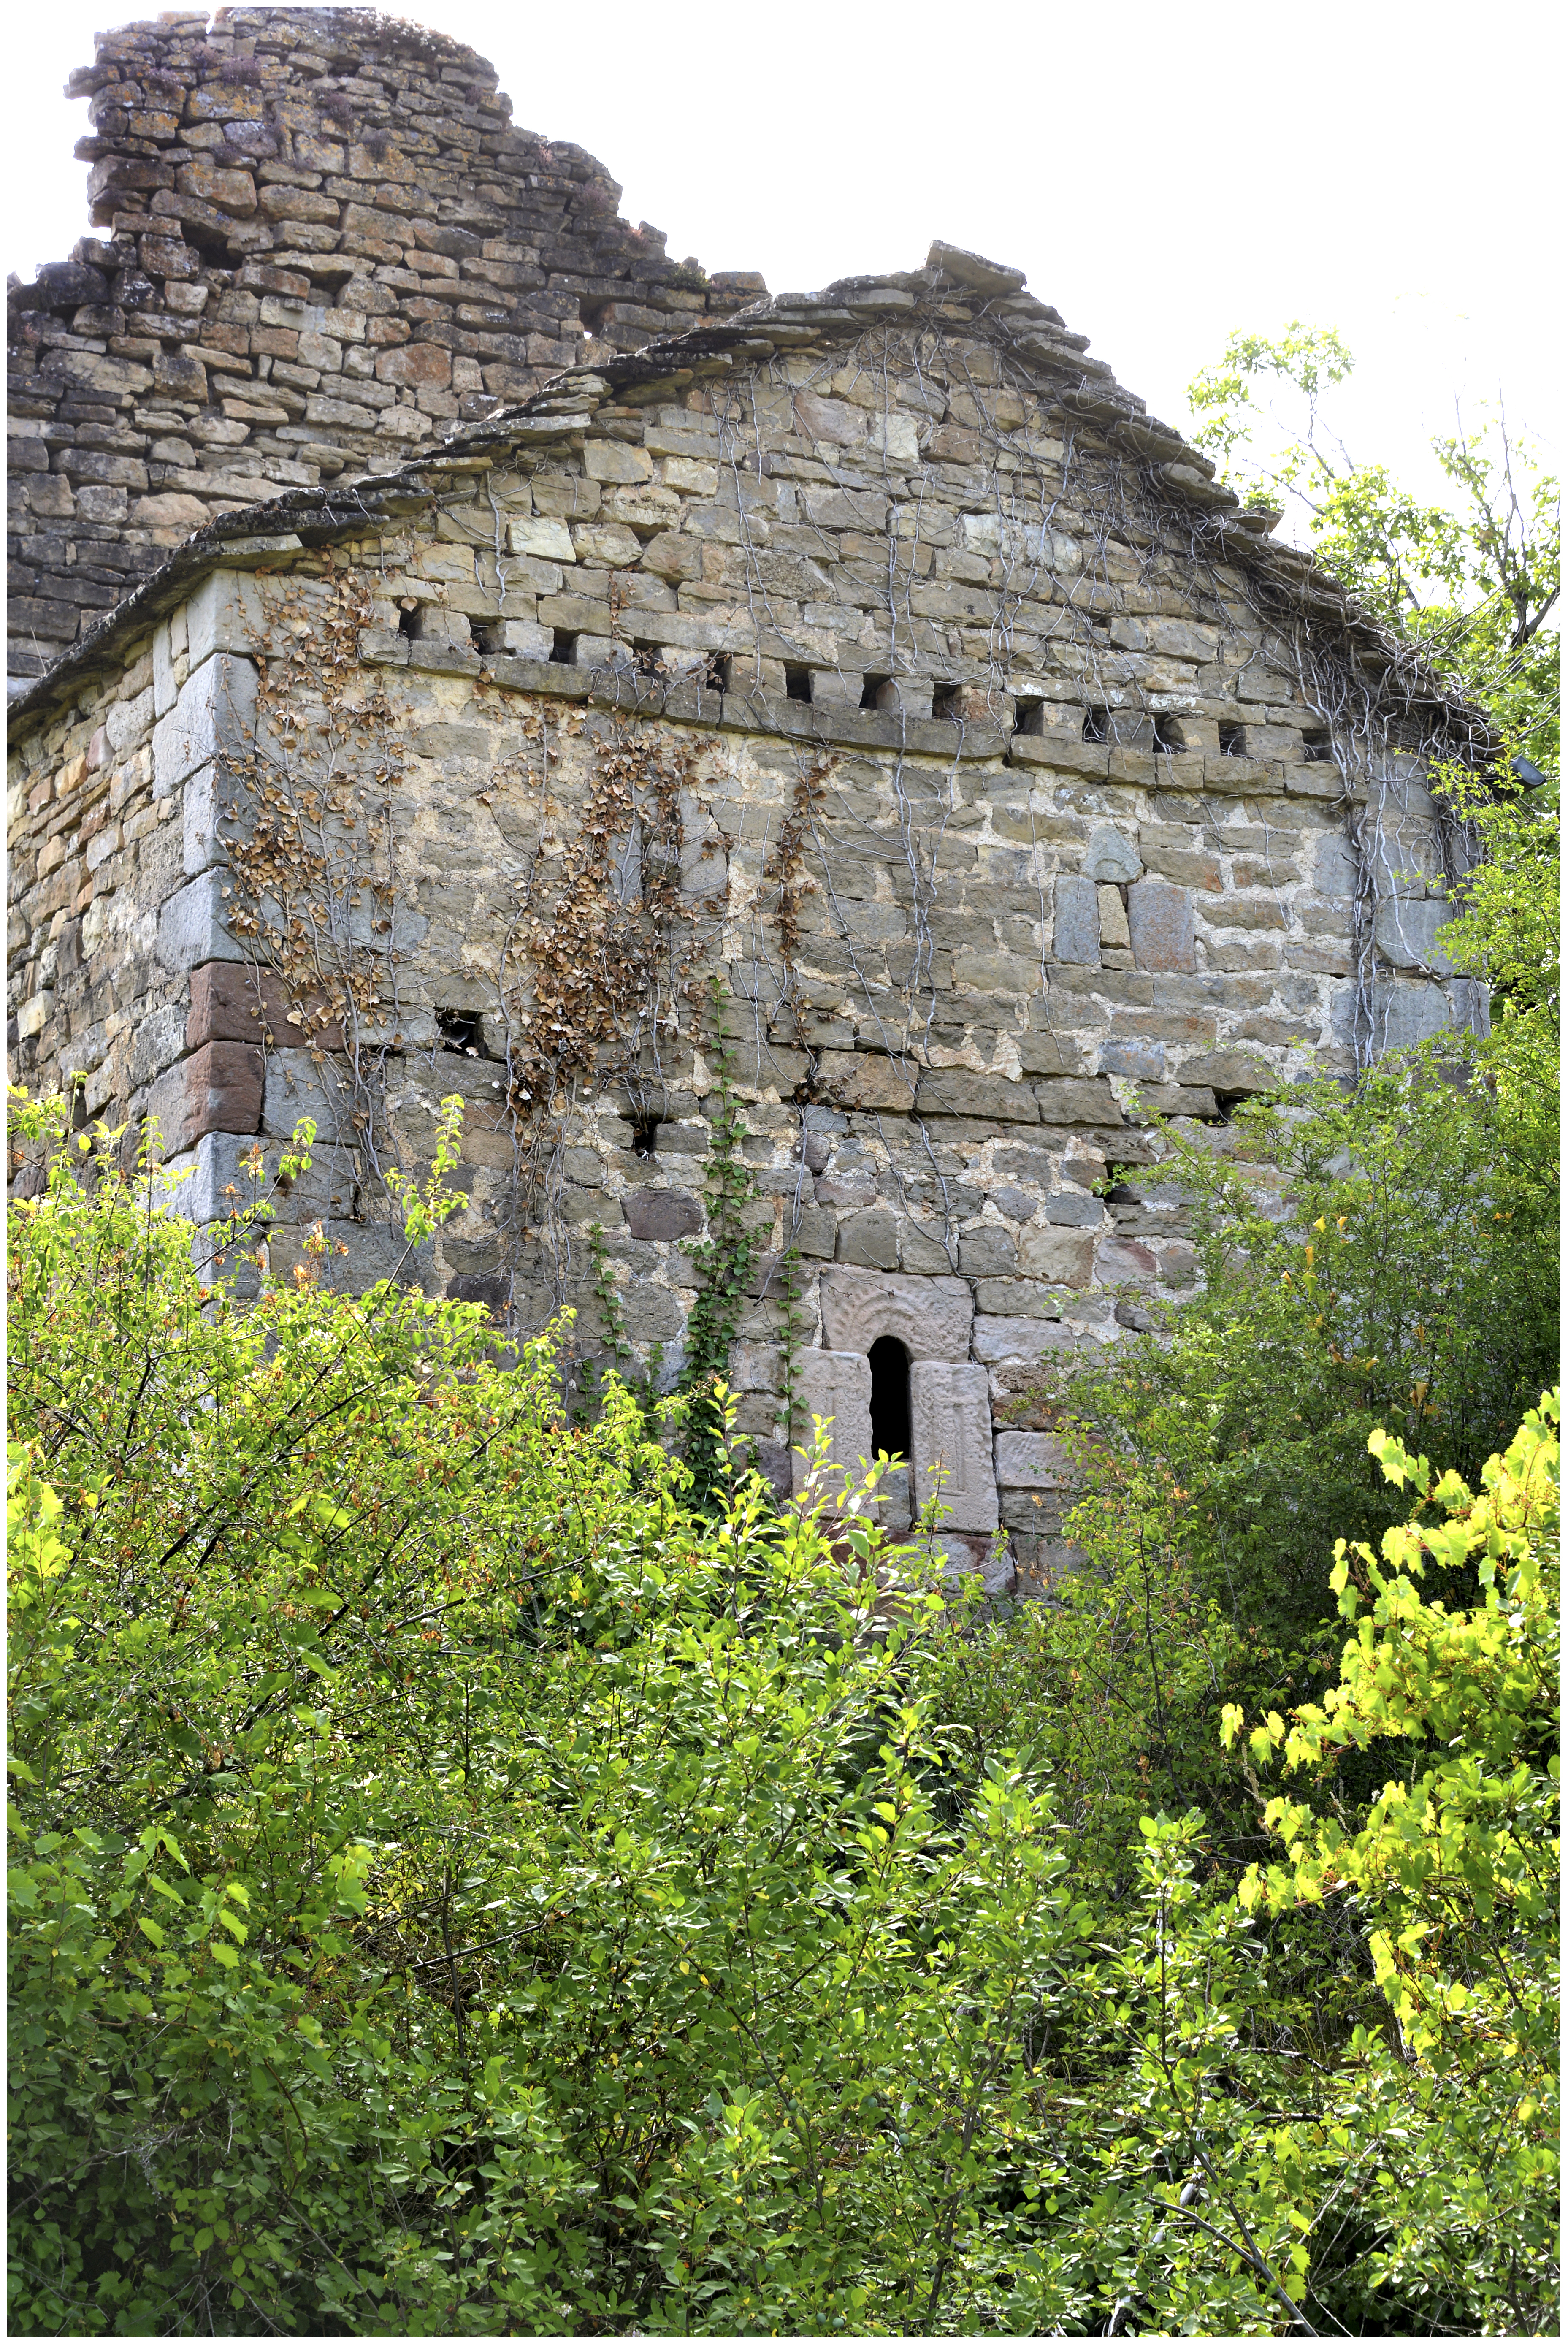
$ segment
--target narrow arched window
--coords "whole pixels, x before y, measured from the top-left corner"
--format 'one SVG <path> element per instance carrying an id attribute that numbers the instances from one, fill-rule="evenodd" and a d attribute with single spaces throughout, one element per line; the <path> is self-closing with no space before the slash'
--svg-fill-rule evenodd
<path id="1" fill-rule="evenodd" d="M 910 1447 L 909 1358 L 904 1345 L 894 1336 L 882 1336 L 872 1345 L 868 1356 L 872 1380 L 871 1417 L 873 1451 L 908 1458 Z"/>

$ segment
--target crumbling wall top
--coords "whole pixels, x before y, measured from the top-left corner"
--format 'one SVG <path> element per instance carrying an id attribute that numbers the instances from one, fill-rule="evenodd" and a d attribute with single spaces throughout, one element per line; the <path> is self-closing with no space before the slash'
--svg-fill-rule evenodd
<path id="1" fill-rule="evenodd" d="M 88 98 L 92 133 L 79 142 L 96 234 L 10 294 L 13 574 L 10 674 L 35 678 L 187 535 L 227 513 L 284 492 L 386 471 L 452 429 L 528 396 L 564 365 L 622 351 L 734 309 L 764 289 L 754 273 L 711 277 L 693 260 L 672 261 L 660 230 L 619 217 L 620 187 L 583 148 L 516 127 L 490 63 L 447 36 L 364 9 L 258 8 L 172 11 L 96 36 L 95 62 L 72 76 L 66 94 Z"/>

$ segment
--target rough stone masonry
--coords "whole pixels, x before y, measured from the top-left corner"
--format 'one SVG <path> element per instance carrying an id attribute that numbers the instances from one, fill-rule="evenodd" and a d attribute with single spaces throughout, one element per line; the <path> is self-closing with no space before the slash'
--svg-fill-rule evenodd
<path id="1" fill-rule="evenodd" d="M 1009 269 L 936 242 L 921 267 L 785 297 L 665 262 L 653 231 L 626 229 L 599 166 L 511 128 L 490 67 L 450 43 L 358 10 L 174 14 L 99 40 L 92 187 L 106 239 L 23 290 L 19 469 L 36 603 L 92 615 L 27 637 L 13 721 L 11 993 L 15 1080 L 76 1086 L 78 1117 L 159 1131 L 197 1224 L 217 1224 L 248 1192 L 247 1157 L 313 1118 L 319 1142 L 266 1242 L 273 1275 L 304 1263 L 358 1287 L 400 1268 L 403 1246 L 383 1174 L 428 1159 L 442 1096 L 464 1098 L 460 1213 L 399 1273 L 531 1331 L 573 1305 L 576 1364 L 678 1376 L 711 1242 L 745 1249 L 748 1296 L 729 1357 L 742 1428 L 781 1491 L 814 1412 L 847 1464 L 893 1430 L 910 1464 L 888 1503 L 894 1520 L 941 1485 L 951 1561 L 1041 1588 L 1058 1561 L 1061 1473 L 1040 1373 L 1057 1355 L 1116 1343 L 1194 1272 L 1150 1111 L 1221 1149 L 1238 1098 L 1485 1017 L 1484 997 L 1449 969 L 1441 934 L 1467 844 L 1428 789 L 1431 759 L 1488 754 L 1477 718 L 1229 492 Z"/>

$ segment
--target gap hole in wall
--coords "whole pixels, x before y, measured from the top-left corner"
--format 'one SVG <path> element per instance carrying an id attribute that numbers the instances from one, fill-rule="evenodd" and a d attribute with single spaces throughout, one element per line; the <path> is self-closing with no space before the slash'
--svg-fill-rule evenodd
<path id="1" fill-rule="evenodd" d="M 553 631 L 551 664 L 574 665 L 578 637 L 575 633 L 558 628 Z"/>
<path id="2" fill-rule="evenodd" d="M 1153 721 L 1154 746 L 1158 751 L 1167 754 L 1179 753 L 1184 747 L 1185 744 L 1181 726 L 1176 719 L 1167 715 L 1157 715 Z"/>
<path id="3" fill-rule="evenodd" d="M 733 660 L 728 655 L 711 654 L 705 656 L 701 680 L 702 689 L 721 693 L 729 693 L 733 688 Z"/>
<path id="4" fill-rule="evenodd" d="M 663 646 L 648 641 L 633 641 L 632 647 L 632 663 L 638 673 L 652 677 L 662 677 L 665 672 Z"/>
<path id="5" fill-rule="evenodd" d="M 907 1459 L 910 1453 L 909 1356 L 904 1345 L 894 1336 L 883 1336 L 873 1343 L 868 1355 L 872 1379 L 871 1402 L 872 1447 L 874 1454 L 885 1451 Z"/>
<path id="6" fill-rule="evenodd" d="M 632 1123 L 631 1143 L 633 1154 L 644 1160 L 653 1157 L 656 1152 L 656 1135 L 660 1119 L 656 1117 L 646 1117 Z"/>
<path id="7" fill-rule="evenodd" d="M 932 707 L 933 719 L 938 721 L 956 721 L 959 714 L 958 702 L 960 687 L 956 685 L 934 686 Z"/>
<path id="8" fill-rule="evenodd" d="M 1015 730 L 1017 734 L 1031 737 L 1037 737 L 1044 734 L 1045 726 L 1045 704 L 1042 699 L 1029 698 L 1017 700 Z"/>
<path id="9" fill-rule="evenodd" d="M 399 632 L 410 640 L 417 640 L 419 635 L 419 624 L 420 614 L 420 606 L 416 601 L 400 606 L 398 621 Z"/>
<path id="10" fill-rule="evenodd" d="M 475 1057 L 481 1055 L 481 1013 L 459 1009 L 437 1009 L 436 1021 L 440 1045 L 447 1050 Z"/>
<path id="11" fill-rule="evenodd" d="M 1304 761 L 1310 763 L 1327 763 L 1332 761 L 1332 747 L 1330 734 L 1325 728 L 1302 732 L 1302 752 Z"/>
<path id="12" fill-rule="evenodd" d="M 787 664 L 784 670 L 786 696 L 790 699 L 809 704 L 813 699 L 811 670 L 805 666 Z"/>
<path id="13" fill-rule="evenodd" d="M 1087 742 L 1100 743 L 1108 742 L 1111 736 L 1110 710 L 1102 706 L 1091 706 L 1085 709 L 1083 724 L 1082 737 Z"/>
<path id="14" fill-rule="evenodd" d="M 1241 757 L 1246 756 L 1246 728 L 1239 724 L 1221 722 L 1219 727 L 1219 745 L 1221 755 Z"/>
<path id="15" fill-rule="evenodd" d="M 861 708 L 866 710 L 877 710 L 882 705 L 881 695 L 888 688 L 892 681 L 890 676 L 868 674 L 864 680 L 860 704 Z"/>

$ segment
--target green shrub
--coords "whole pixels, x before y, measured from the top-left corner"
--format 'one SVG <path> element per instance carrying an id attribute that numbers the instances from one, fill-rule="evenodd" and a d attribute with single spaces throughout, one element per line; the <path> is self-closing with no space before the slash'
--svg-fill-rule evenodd
<path id="1" fill-rule="evenodd" d="M 91 1194 L 60 1155 L 47 1193 L 13 1215 L 13 2328 L 23 2333 L 509 2333 L 636 2324 L 657 2330 L 963 2327 L 993 2293 L 1011 2223 L 980 2188 L 1027 2088 L 1020 2029 L 1087 1916 L 1069 1912 L 1048 1795 L 997 1762 L 945 1822 L 922 1779 L 937 1764 L 921 1652 L 953 1630 L 918 1556 L 876 1553 L 860 1496 L 829 1547 L 821 1499 L 779 1519 L 754 1478 L 713 1524 L 685 1505 L 687 1478 L 616 1386 L 593 1428 L 564 1420 L 548 1344 L 503 1365 L 480 1312 L 385 1286 L 360 1299 L 267 1283 L 249 1309 L 192 1270 L 188 1232 L 151 1209 L 148 1184 L 102 1171 Z"/>
<path id="2" fill-rule="evenodd" d="M 502 1354 L 481 1313 L 388 1284 L 359 1299 L 263 1277 L 252 1304 L 201 1269 L 148 1176 L 120 1176 L 56 1117 L 50 1187 L 11 1216 L 12 2329 L 21 2334 L 962 2333 L 1552 2330 L 1550 1983 L 1553 1950 L 1555 1443 L 1538 1422 L 1485 1477 L 1486 1508 L 1380 1436 L 1381 1464 L 1416 1484 L 1418 1518 L 1340 1574 L 1355 1629 L 1332 1697 L 1239 1736 L 1249 1700 L 1235 1627 L 1196 1582 L 1153 1586 L 1128 1548 L 1123 1646 L 1095 1660 L 1093 1609 L 1061 1616 L 1087 1693 L 1047 1713 L 1043 1610 L 1014 1641 L 937 1598 L 930 1556 L 879 1539 L 864 1482 L 777 1516 L 754 1477 L 711 1518 L 639 1399 L 610 1382 L 597 1425 L 572 1423 L 548 1342 Z M 1175 1809 L 1188 1787 L 1251 1803 L 1249 1846 Z M 1288 1807 L 1252 1773 L 1280 1751 L 1313 1781 Z M 413 1254 L 444 1209 L 436 1182 L 406 1200 Z M 1480 1560 L 1484 1589 L 1470 1612 L 1433 1602 Z M 1125 1747 L 1153 1754 L 1129 1797 Z M 1213 1748 L 1216 1695 L 1235 1750 Z"/>

